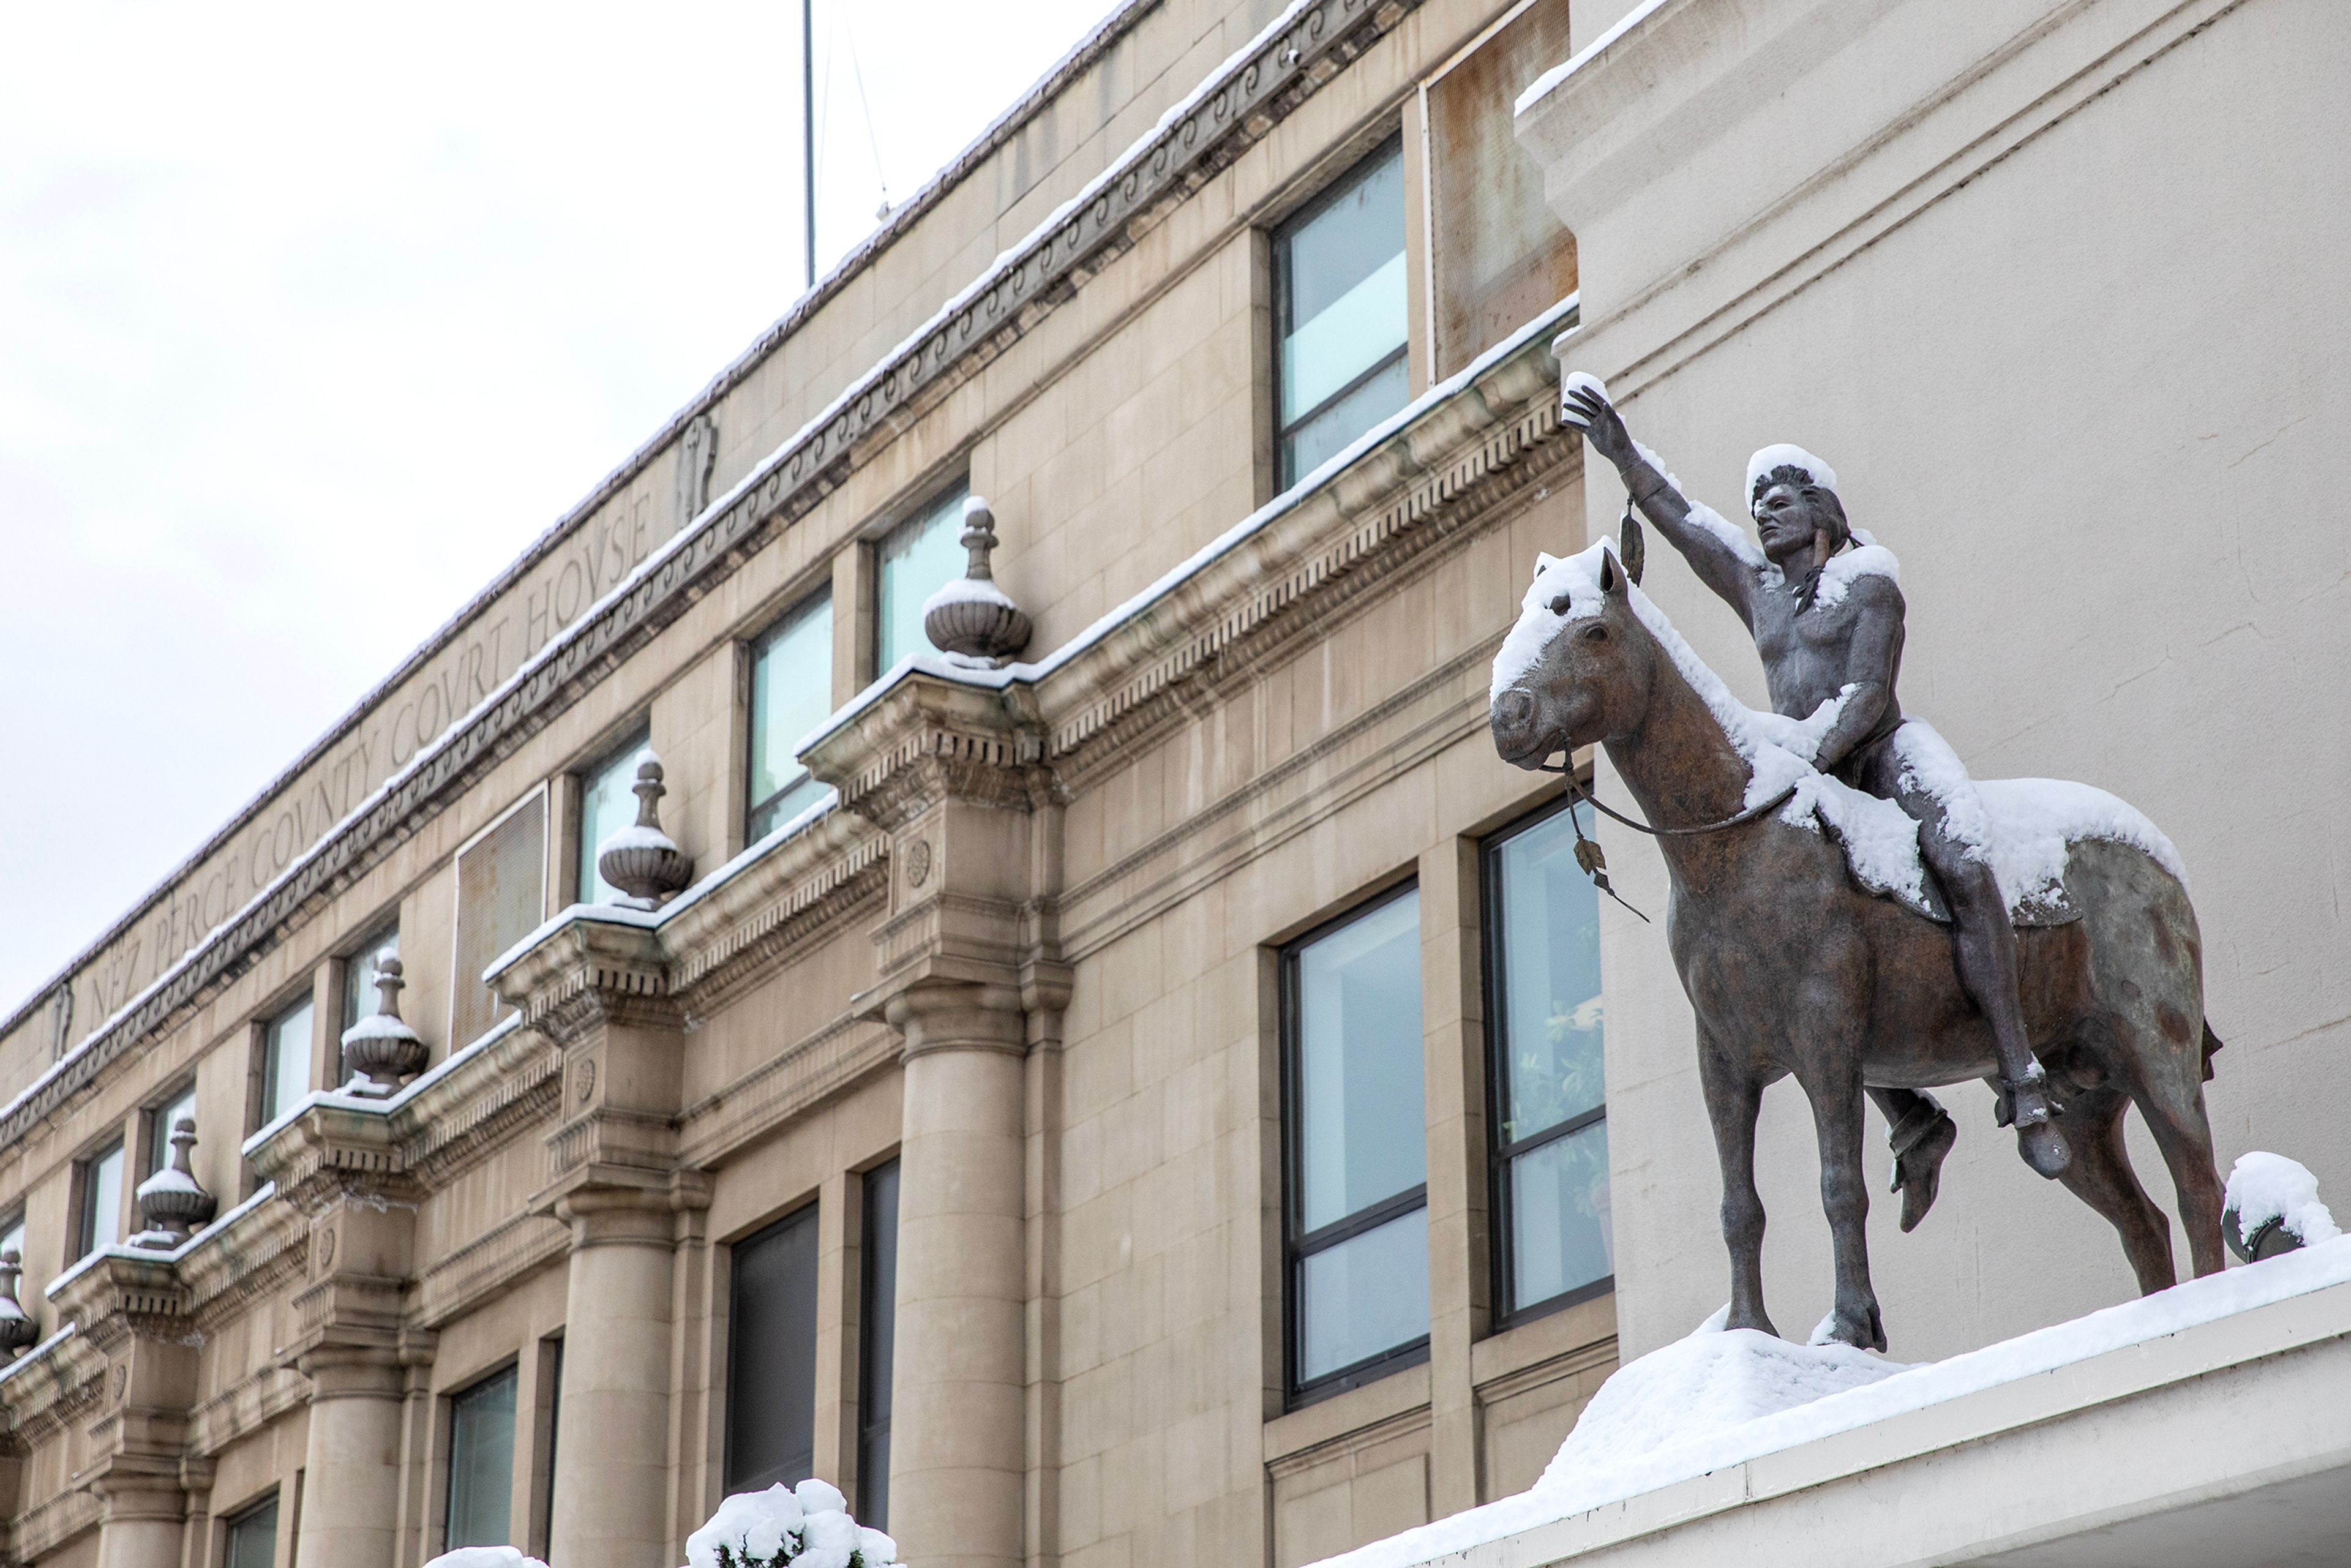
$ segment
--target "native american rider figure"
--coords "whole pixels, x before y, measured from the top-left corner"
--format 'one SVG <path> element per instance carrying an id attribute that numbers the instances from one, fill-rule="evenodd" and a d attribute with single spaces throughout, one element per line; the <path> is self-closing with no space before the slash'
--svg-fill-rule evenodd
<path id="1" fill-rule="evenodd" d="M 1771 700 L 1778 714 L 1802 720 L 1827 709 L 1831 719 L 1813 756 L 1814 765 L 1855 789 L 1895 802 L 1918 824 L 1922 858 L 1953 918 L 1958 979 L 1990 1025 L 1999 1056 L 2001 1122 L 2016 1125 L 2021 1155 L 2043 1177 L 2057 1177 L 2071 1161 L 2042 1069 L 2031 1051 L 2020 996 L 2017 946 L 2009 911 L 1984 848 L 1984 814 L 1972 784 L 1949 745 L 1926 723 L 1904 716 L 1895 691 L 1905 638 L 1905 607 L 1891 558 L 1860 535 L 1864 555 L 1826 570 L 1855 539 L 1836 494 L 1833 470 L 1795 446 L 1767 447 L 1750 463 L 1748 502 L 1762 550 L 1706 507 L 1693 505 L 1630 434 L 1595 379 L 1576 374 L 1564 387 L 1563 414 L 1617 470 L 1634 503 L 1750 628 L 1764 666 Z M 1904 1195 L 1902 1229 L 1911 1230 L 1933 1201 L 1941 1161 L 1956 1138 L 1956 1127 L 1930 1094 L 1872 1087 L 1867 1092 L 1888 1122 L 1896 1155 L 1894 1187 Z"/>

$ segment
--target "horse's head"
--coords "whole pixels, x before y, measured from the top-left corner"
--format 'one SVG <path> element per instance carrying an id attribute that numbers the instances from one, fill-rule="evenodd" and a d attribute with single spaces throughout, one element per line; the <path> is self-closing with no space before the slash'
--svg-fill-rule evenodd
<path id="1" fill-rule="evenodd" d="M 1645 704 L 1654 645 L 1632 606 L 1625 573 L 1605 540 L 1565 559 L 1541 555 L 1519 619 L 1496 655 L 1490 695 L 1489 723 L 1501 758 L 1521 768 L 1537 768 L 1552 754 L 1622 736 L 1634 727 Z"/>

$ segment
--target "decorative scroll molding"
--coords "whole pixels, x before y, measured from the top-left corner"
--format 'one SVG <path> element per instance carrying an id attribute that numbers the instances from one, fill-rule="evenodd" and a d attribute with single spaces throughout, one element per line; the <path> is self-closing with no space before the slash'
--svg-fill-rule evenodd
<path id="1" fill-rule="evenodd" d="M 628 583 L 547 644 L 492 698 L 446 732 L 340 829 L 313 845 L 269 887 L 93 1034 L 47 1078 L 0 1116 L 0 1148 L 19 1140 L 137 1043 L 173 1026 L 375 863 L 682 615 L 707 591 L 839 485 L 873 441 L 895 434 L 1018 340 L 1403 20 L 1420 0 L 1312 0 L 1249 56 L 1234 60 L 1029 242 L 1006 256 L 661 552 Z"/>

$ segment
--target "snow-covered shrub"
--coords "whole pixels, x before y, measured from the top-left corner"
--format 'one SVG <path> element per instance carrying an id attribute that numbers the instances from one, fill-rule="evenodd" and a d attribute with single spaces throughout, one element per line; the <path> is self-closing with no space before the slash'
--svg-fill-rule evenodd
<path id="1" fill-rule="evenodd" d="M 449 1552 L 428 1562 L 423 1568 L 549 1568 L 543 1562 L 527 1556 L 517 1549 L 509 1545 L 464 1547 Z"/>
<path id="2" fill-rule="evenodd" d="M 895 1542 L 881 1531 L 859 1526 L 847 1511 L 844 1495 L 825 1481 L 810 1479 L 794 1488 L 778 1484 L 763 1491 L 728 1495 L 707 1522 L 687 1539 L 688 1568 L 897 1568 Z"/>

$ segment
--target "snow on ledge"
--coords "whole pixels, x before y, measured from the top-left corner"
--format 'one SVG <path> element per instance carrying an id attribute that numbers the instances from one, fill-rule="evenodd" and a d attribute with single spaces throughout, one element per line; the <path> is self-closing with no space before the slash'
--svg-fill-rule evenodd
<path id="1" fill-rule="evenodd" d="M 1514 117 L 1525 115 L 1530 107 L 1582 68 L 1665 4 L 1667 0 L 1645 0 L 1575 56 L 1542 74 L 1516 99 L 1513 108 Z"/>
<path id="2" fill-rule="evenodd" d="M 1839 1346 L 1808 1348 L 1755 1334 L 1761 1346 L 1732 1346 L 1724 1360 L 1745 1359 L 1760 1351 L 1779 1365 L 1735 1371 L 1752 1398 L 1723 1398 L 1721 1409 L 1678 1408 L 1687 1430 L 1651 1442 L 1646 1449 L 1560 1476 L 1558 1461 L 1532 1489 L 1324 1560 L 1317 1568 L 1413 1568 L 1664 1488 L 1917 1410 L 2158 1340 L 2273 1303 L 2351 1282 L 2351 1237 L 2176 1285 L 2171 1289 L 1936 1363 L 1903 1366 Z M 1669 1390 L 1716 1326 L 1712 1321 L 1697 1333 L 1621 1367 L 1586 1407 L 1608 1419 L 1609 1387 L 1622 1380 Z M 1773 1382 L 1780 1395 L 1799 1397 L 1825 1385 L 1836 1390 L 1774 1408 Z M 1561 1452 L 1578 1450 L 1582 1419 Z"/>

